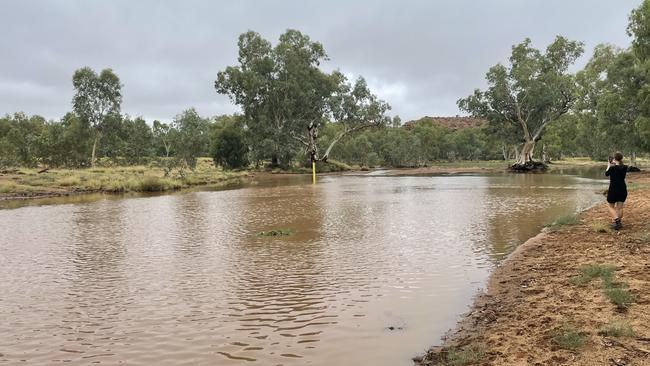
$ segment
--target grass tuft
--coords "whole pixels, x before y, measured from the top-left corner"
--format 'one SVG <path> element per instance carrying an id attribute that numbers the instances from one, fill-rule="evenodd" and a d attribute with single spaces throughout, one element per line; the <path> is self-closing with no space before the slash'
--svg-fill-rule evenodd
<path id="1" fill-rule="evenodd" d="M 630 305 L 634 303 L 635 299 L 634 295 L 630 292 L 626 283 L 615 280 L 614 273 L 616 268 L 612 265 L 591 264 L 580 268 L 581 274 L 578 276 L 571 279 L 570 282 L 578 286 L 584 286 L 592 280 L 596 278 L 601 278 L 603 291 L 608 299 L 621 310 L 627 309 Z"/>
<path id="2" fill-rule="evenodd" d="M 596 222 L 591 224 L 591 228 L 592 228 L 594 232 L 599 233 L 605 233 L 610 232 L 610 229 L 608 225 L 604 223 L 600 222 Z"/>
<path id="3" fill-rule="evenodd" d="M 145 176 L 140 182 L 139 187 L 135 190 L 146 192 L 159 192 L 171 189 L 169 180 L 153 176 Z"/>
<path id="4" fill-rule="evenodd" d="M 551 338 L 554 343 L 561 348 L 569 350 L 575 350 L 580 348 L 584 346 L 589 339 L 588 334 L 579 331 L 571 325 L 566 324 L 561 327 L 551 331 Z"/>
<path id="5" fill-rule="evenodd" d="M 17 187 L 16 183 L 12 181 L 7 181 L 9 182 L 0 182 L 0 193 L 8 193 L 13 192 L 16 188 Z"/>
<path id="6" fill-rule="evenodd" d="M 442 365 L 451 366 L 464 366 L 480 362 L 486 355 L 485 348 L 483 345 L 471 345 L 461 348 L 453 348 L 449 349 L 446 356 L 446 360 Z"/>
<path id="7" fill-rule="evenodd" d="M 578 276 L 571 279 L 571 282 L 575 285 L 580 286 L 584 286 L 592 280 L 596 278 L 602 278 L 604 282 L 612 281 L 615 269 L 615 266 L 606 264 L 593 264 L 589 265 L 583 266 L 580 269 L 581 274 Z"/>
<path id="8" fill-rule="evenodd" d="M 61 186 L 66 187 L 79 186 L 81 182 L 81 181 L 79 176 L 66 176 L 57 180 L 57 184 Z"/>
<path id="9" fill-rule="evenodd" d="M 627 321 L 621 320 L 613 320 L 601 328 L 598 334 L 601 335 L 611 337 L 634 337 L 635 333 Z"/>
<path id="10" fill-rule="evenodd" d="M 559 230 L 562 226 L 570 226 L 575 225 L 580 223 L 580 219 L 579 215 L 575 214 L 570 214 L 568 215 L 564 215 L 557 218 L 553 221 L 544 226 L 548 228 L 553 231 Z"/>
<path id="11" fill-rule="evenodd" d="M 604 290 L 606 295 L 610 301 L 614 304 L 620 309 L 625 309 L 629 308 L 629 306 L 635 302 L 635 298 L 633 294 L 626 288 L 622 287 L 614 287 L 612 288 L 607 288 Z"/>
<path id="12" fill-rule="evenodd" d="M 633 183 L 628 184 L 627 186 L 627 190 L 630 191 L 634 191 L 650 189 L 650 184 L 648 184 L 632 182 Z"/>

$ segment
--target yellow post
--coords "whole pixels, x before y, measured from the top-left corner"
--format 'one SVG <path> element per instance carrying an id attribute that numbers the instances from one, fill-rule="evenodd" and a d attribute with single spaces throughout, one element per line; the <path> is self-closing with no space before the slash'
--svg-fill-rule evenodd
<path id="1" fill-rule="evenodd" d="M 312 180 L 313 184 L 316 184 L 316 166 L 315 161 L 312 161 Z"/>

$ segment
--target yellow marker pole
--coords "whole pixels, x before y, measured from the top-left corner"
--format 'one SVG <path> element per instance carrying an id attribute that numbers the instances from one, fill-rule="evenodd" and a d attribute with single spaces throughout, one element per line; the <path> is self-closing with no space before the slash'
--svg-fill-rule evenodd
<path id="1" fill-rule="evenodd" d="M 316 166 L 315 161 L 312 161 L 312 180 L 313 184 L 316 184 Z"/>

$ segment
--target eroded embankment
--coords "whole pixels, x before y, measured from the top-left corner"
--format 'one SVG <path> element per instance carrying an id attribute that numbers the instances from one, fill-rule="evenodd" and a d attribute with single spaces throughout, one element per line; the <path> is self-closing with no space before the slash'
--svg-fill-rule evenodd
<path id="1" fill-rule="evenodd" d="M 562 226 L 539 235 L 524 244 L 493 272 L 486 293 L 478 296 L 471 310 L 451 333 L 443 341 L 443 346 L 434 347 L 415 362 L 419 365 L 650 365 L 650 173 L 638 173 L 627 177 L 631 187 L 625 211 L 623 231 L 615 232 L 607 228 L 611 220 L 604 203 L 585 211 L 577 224 Z"/>

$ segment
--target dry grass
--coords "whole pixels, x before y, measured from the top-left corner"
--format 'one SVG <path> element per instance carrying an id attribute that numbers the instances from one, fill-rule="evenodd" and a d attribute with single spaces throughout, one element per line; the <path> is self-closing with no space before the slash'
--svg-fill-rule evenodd
<path id="1" fill-rule="evenodd" d="M 594 232 L 599 233 L 606 233 L 611 231 L 609 225 L 606 224 L 602 222 L 595 222 L 591 224 L 591 228 L 592 228 Z"/>
<path id="2" fill-rule="evenodd" d="M 158 192 L 174 190 L 200 185 L 217 185 L 238 180 L 246 176 L 247 172 L 230 172 L 214 166 L 211 159 L 200 158 L 195 170 L 186 169 L 173 171 L 166 176 L 163 168 L 156 166 L 133 166 L 101 167 L 75 170 L 65 169 L 52 169 L 40 175 L 36 169 L 19 169 L 16 174 L 0 176 L 0 194 L 5 194 L 13 196 L 30 196 L 37 192 L 45 194 L 54 194 L 71 191 L 80 192 L 109 192 L 113 193 L 126 192 Z"/>
<path id="3" fill-rule="evenodd" d="M 611 337 L 634 337 L 635 333 L 630 325 L 628 321 L 617 319 L 619 320 L 613 320 L 601 328 L 599 335 Z"/>

